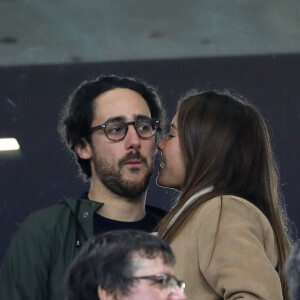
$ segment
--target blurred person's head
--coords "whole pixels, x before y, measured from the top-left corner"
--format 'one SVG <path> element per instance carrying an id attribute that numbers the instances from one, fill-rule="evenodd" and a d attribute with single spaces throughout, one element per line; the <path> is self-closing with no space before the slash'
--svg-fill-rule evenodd
<path id="1" fill-rule="evenodd" d="M 91 238 L 84 246 L 81 252 L 71 265 L 68 271 L 67 278 L 67 300 L 108 300 L 118 299 L 123 300 L 146 299 L 161 300 L 186 299 L 183 291 L 184 283 L 176 279 L 173 269 L 175 262 L 175 258 L 170 248 L 164 241 L 157 237 L 145 232 L 133 230 L 111 231 L 110 232 Z"/>

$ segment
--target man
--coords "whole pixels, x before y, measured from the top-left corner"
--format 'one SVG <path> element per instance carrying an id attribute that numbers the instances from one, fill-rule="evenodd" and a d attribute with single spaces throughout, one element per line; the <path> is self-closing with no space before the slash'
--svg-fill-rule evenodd
<path id="1" fill-rule="evenodd" d="M 124 230 L 122 231 L 114 231 L 97 236 L 88 241 L 83 248 L 82 251 L 72 264 L 67 275 L 67 300 L 112 300 L 116 299 L 123 300 L 148 300 L 152 299 L 159 300 L 182 300 L 186 299 L 183 291 L 185 286 L 184 282 L 180 281 L 175 277 L 173 268 L 175 263 L 175 258 L 169 246 L 159 238 L 148 233 L 135 230 Z"/>
<path id="2" fill-rule="evenodd" d="M 90 191 L 77 199 L 65 198 L 58 204 L 34 213 L 23 222 L 16 234 L 4 261 L 0 276 L 0 299 L 19 300 L 51 299 L 60 300 L 65 298 L 62 291 L 63 274 L 86 240 L 93 235 L 111 230 L 128 228 L 152 231 L 163 215 L 162 210 L 145 206 L 146 192 L 152 172 L 155 149 L 155 140 L 161 132 L 164 112 L 159 98 L 152 88 L 141 82 L 133 79 L 114 76 L 102 76 L 93 81 L 83 82 L 71 96 L 64 110 L 59 129 L 62 137 L 68 146 L 75 154 L 82 173 L 91 183 Z"/>

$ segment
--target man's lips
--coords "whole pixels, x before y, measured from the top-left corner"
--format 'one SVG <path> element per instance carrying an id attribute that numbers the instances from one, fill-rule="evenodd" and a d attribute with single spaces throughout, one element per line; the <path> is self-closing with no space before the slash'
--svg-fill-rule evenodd
<path id="1" fill-rule="evenodd" d="M 143 164 L 147 167 L 148 167 L 147 159 L 139 153 L 129 153 L 119 161 L 119 167 L 121 167 L 125 165 L 137 166 Z"/>
<path id="2" fill-rule="evenodd" d="M 142 164 L 141 160 L 135 159 L 131 159 L 127 161 L 123 164 L 128 165 L 137 165 Z"/>

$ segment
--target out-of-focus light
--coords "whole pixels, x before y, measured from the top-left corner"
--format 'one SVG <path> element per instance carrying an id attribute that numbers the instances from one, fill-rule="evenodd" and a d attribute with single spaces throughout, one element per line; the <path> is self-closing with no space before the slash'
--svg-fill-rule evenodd
<path id="1" fill-rule="evenodd" d="M 19 144 L 15 138 L 0 138 L 0 151 L 12 151 L 21 149 Z"/>

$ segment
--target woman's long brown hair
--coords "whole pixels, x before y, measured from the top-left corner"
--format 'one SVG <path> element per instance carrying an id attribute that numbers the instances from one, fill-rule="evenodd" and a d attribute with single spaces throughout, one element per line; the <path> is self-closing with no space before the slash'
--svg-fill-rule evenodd
<path id="1" fill-rule="evenodd" d="M 264 121 L 258 110 L 246 102 L 232 96 L 228 93 L 220 93 L 213 91 L 207 91 L 187 97 L 178 104 L 178 131 L 181 147 L 185 162 L 186 177 L 176 205 L 159 224 L 157 228 L 159 235 L 169 243 L 174 239 L 199 206 L 216 196 L 233 195 L 244 198 L 260 209 L 268 219 L 273 229 L 278 248 L 278 261 L 277 270 L 281 281 L 284 299 L 289 299 L 286 281 L 284 275 L 283 270 L 290 248 L 290 240 L 288 232 L 286 211 L 279 191 L 278 172 L 271 146 L 268 130 Z M 184 209 L 173 225 L 169 229 L 167 226 L 175 214 L 191 196 L 209 186 L 214 186 L 213 191 L 199 198 L 191 205 Z"/>

